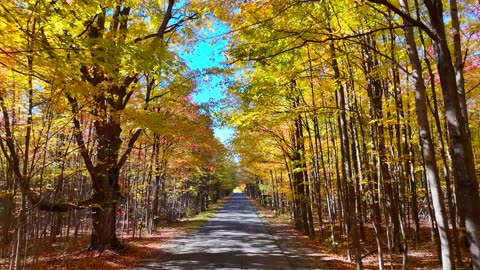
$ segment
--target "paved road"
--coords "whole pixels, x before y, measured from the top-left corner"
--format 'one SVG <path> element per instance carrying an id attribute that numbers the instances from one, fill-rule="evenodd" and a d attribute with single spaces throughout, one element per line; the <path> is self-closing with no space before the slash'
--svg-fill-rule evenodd
<path id="1" fill-rule="evenodd" d="M 135 270 L 172 269 L 324 269 L 319 267 L 313 267 L 311 261 L 304 261 L 304 258 L 308 257 L 304 250 L 287 250 L 281 245 L 282 240 L 272 233 L 270 227 L 259 218 L 255 209 L 243 194 L 235 193 L 211 219 L 196 231 L 186 236 L 172 241 L 166 247 L 165 252 L 169 253 L 165 260 L 159 261 L 154 257 L 144 261 L 135 268 Z"/>

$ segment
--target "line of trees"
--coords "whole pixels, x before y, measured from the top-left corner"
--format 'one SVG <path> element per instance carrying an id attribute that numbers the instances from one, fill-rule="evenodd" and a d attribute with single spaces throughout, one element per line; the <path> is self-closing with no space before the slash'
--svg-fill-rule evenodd
<path id="1" fill-rule="evenodd" d="M 201 31 L 199 21 L 205 10 L 193 1 L 8 1 L 0 4 L 0 212 L 1 266 L 17 269 L 29 262 L 35 265 L 46 239 L 75 238 L 90 232 L 89 250 L 122 249 L 123 245 L 117 235 L 130 234 L 137 237 L 150 232 L 162 222 L 177 220 L 190 213 L 204 211 L 209 203 L 227 195 L 233 188 L 233 164 L 226 148 L 213 136 L 212 121 L 206 109 L 191 100 L 200 71 L 191 70 L 179 55 L 196 41 L 194 31 Z"/>
<path id="2" fill-rule="evenodd" d="M 408 266 L 409 245 L 419 242 L 422 221 L 428 221 L 444 269 L 454 269 L 468 263 L 462 259 L 462 253 L 469 252 L 472 269 L 480 269 L 480 205 L 475 165 L 479 157 L 474 150 L 478 142 L 478 40 L 478 17 L 480 10 L 477 2 L 428 0 L 420 1 L 292 1 L 286 0 L 265 2 L 247 1 L 240 3 L 231 1 L 226 12 L 218 14 L 232 29 L 229 59 L 243 70 L 243 75 L 231 82 L 229 101 L 232 109 L 224 113 L 225 120 L 238 127 L 233 144 L 239 154 L 244 174 L 252 180 L 246 189 L 250 194 L 280 213 L 291 215 L 296 228 L 312 238 L 328 239 L 331 244 L 347 243 L 347 257 L 355 261 L 356 269 L 362 269 L 363 243 L 368 228 L 374 228 L 379 268 L 384 269 L 384 250 L 403 253 L 403 269 Z"/>

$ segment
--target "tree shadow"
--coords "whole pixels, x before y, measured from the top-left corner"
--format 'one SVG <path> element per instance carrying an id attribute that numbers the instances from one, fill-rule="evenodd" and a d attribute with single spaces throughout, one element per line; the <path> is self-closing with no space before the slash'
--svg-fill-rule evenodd
<path id="1" fill-rule="evenodd" d="M 165 256 L 161 259 L 154 256 L 143 261 L 134 268 L 138 270 L 168 269 L 298 269 L 296 266 L 299 260 L 314 256 L 318 258 L 320 254 L 312 252 L 306 248 L 290 254 L 283 251 L 277 241 L 275 236 L 268 230 L 258 216 L 255 209 L 244 195 L 236 193 L 224 205 L 210 220 L 197 230 L 189 234 L 171 241 L 165 248 Z M 306 269 L 322 269 L 313 266 Z"/>

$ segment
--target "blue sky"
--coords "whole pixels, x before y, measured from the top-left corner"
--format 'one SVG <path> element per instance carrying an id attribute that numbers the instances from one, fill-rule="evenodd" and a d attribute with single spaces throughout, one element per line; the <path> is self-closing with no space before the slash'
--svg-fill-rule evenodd
<path id="1" fill-rule="evenodd" d="M 228 29 L 221 25 L 214 25 L 214 32 L 205 31 L 200 34 L 205 37 L 203 41 L 198 43 L 196 47 L 192 49 L 190 53 L 183 53 L 182 56 L 185 60 L 191 69 L 202 70 L 208 68 L 221 67 L 221 62 L 225 60 L 222 53 L 226 47 L 227 41 L 217 38 L 213 44 L 210 43 L 214 41 L 214 37 L 218 37 Z M 210 75 L 199 78 L 198 91 L 194 94 L 193 99 L 195 102 L 200 103 L 214 102 L 226 97 L 222 92 L 226 90 L 221 87 L 221 77 L 216 75 Z M 214 132 L 216 137 L 225 144 L 227 143 L 232 136 L 234 132 L 233 128 L 229 127 L 214 127 Z"/>

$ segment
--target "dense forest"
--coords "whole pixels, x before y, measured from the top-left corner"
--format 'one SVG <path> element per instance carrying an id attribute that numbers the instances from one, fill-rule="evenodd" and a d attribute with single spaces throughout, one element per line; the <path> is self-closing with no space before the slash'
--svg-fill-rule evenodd
<path id="1" fill-rule="evenodd" d="M 51 1 L 33 0 L 0 2 L 0 243 L 2 260 L 13 270 L 39 258 L 38 243 L 90 235 L 89 251 L 121 250 L 123 235 L 139 236 L 151 233 L 158 226 L 207 209 L 210 204 L 228 195 L 241 182 L 249 196 L 291 220 L 297 230 L 324 245 L 342 251 L 358 270 L 363 268 L 364 242 L 375 241 L 378 269 L 385 269 L 393 253 L 401 255 L 403 268 L 409 267 L 409 251 L 421 241 L 432 241 L 443 269 L 467 268 L 480 269 L 480 202 L 477 176 L 480 138 L 478 104 L 480 85 L 480 3 L 476 1 L 406 0 L 317 0 L 224 1 L 74 0 Z M 225 60 L 221 67 L 198 71 L 183 58 L 200 42 L 211 42 L 212 50 L 221 50 Z M 192 101 L 207 76 L 220 76 L 225 90 L 222 102 L 200 103 Z M 218 124 L 234 127 L 236 132 L 227 147 L 214 136 L 213 129 Z M 207 40 L 203 32 L 214 32 Z"/>
<path id="2" fill-rule="evenodd" d="M 368 240 L 377 242 L 378 269 L 384 269 L 387 254 L 403 253 L 403 266 L 408 266 L 408 251 L 421 240 L 420 227 L 431 228 L 431 239 L 437 247 L 443 270 L 472 264 L 474 269 L 480 269 L 480 205 L 476 175 L 478 171 L 478 112 L 479 18 L 480 4 L 473 1 L 402 0 L 328 1 L 245 1 L 232 7 L 226 18 L 234 31 L 229 52 L 230 61 L 243 68 L 230 88 L 227 103 L 231 109 L 223 112 L 224 119 L 238 128 L 232 144 L 241 158 L 240 167 L 251 180 L 248 191 L 264 204 L 269 205 L 279 213 L 291 216 L 298 230 L 329 245 L 348 245 L 347 254 L 356 264 L 356 269 L 362 269 L 362 259 L 366 253 L 362 243 Z M 372 229 L 375 237 L 366 239 Z M 462 254 L 469 254 L 468 263 Z"/>
<path id="3" fill-rule="evenodd" d="M 224 196 L 234 188 L 231 159 L 225 146 L 214 137 L 212 128 L 213 124 L 207 108 L 192 101 L 192 94 L 196 88 L 200 71 L 189 68 L 178 55 L 196 41 L 193 32 L 199 29 L 201 7 L 189 2 L 176 3 L 172 1 L 3 1 L 0 5 L 1 57 L 0 80 L 1 139 L 0 143 L 1 257 L 9 258 L 10 269 L 20 269 L 28 258 L 37 258 L 39 243 L 46 240 L 76 238 L 85 234 L 92 235 L 88 250 L 122 249 L 120 238 L 125 234 L 138 235 L 149 233 L 162 222 L 175 221 L 189 214 L 205 210 L 210 202 Z"/>

